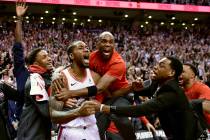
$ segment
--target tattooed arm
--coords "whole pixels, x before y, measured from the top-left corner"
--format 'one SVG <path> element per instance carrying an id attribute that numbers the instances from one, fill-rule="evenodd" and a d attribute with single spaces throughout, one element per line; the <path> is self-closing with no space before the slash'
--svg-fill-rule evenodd
<path id="1" fill-rule="evenodd" d="M 67 111 L 58 111 L 59 109 L 63 107 L 63 106 L 56 101 L 57 100 L 51 99 L 49 100 L 50 112 L 51 120 L 55 123 L 66 123 L 80 116 L 87 116 L 93 114 L 95 114 L 95 110 L 93 106 L 95 106 L 96 103 L 91 101 L 86 101 L 79 107 L 78 108 Z"/>

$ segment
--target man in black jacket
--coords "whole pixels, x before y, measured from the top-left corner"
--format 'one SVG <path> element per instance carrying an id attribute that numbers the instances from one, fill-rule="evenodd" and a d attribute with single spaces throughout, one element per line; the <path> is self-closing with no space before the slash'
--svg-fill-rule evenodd
<path id="1" fill-rule="evenodd" d="M 19 101 L 23 100 L 23 96 L 22 96 L 18 93 L 16 89 L 15 89 L 10 85 L 4 82 L 0 82 L 0 133 L 1 131 L 0 136 L 1 140 L 11 140 L 15 138 L 16 136 L 16 132 L 13 127 L 9 122 L 8 119 L 8 100 Z"/>
<path id="2" fill-rule="evenodd" d="M 99 104 L 95 107 L 96 109 L 106 113 L 113 113 L 118 115 L 131 116 L 135 117 L 137 116 L 148 115 L 156 112 L 160 120 L 161 125 L 166 135 L 169 140 L 195 140 L 202 134 L 197 131 L 197 121 L 195 117 L 188 101 L 184 93 L 178 84 L 178 78 L 181 73 L 183 68 L 181 63 L 178 59 L 171 57 L 165 57 L 159 61 L 159 63 L 155 66 L 153 71 L 152 78 L 155 84 L 153 84 L 149 87 L 135 93 L 144 96 L 153 96 L 152 99 L 140 105 L 134 106 L 128 106 L 122 107 L 101 105 Z"/>

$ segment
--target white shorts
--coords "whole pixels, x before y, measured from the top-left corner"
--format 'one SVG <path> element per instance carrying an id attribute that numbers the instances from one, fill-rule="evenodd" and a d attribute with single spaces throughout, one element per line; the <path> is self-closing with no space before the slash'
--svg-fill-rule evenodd
<path id="1" fill-rule="evenodd" d="M 97 125 L 95 123 L 94 125 L 90 125 L 86 127 L 62 127 L 62 125 L 59 131 L 58 140 L 100 140 L 100 138 Z"/>

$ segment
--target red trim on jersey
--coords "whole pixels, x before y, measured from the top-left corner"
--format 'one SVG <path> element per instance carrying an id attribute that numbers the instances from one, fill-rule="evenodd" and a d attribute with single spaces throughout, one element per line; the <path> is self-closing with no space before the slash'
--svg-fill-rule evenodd
<path id="1" fill-rule="evenodd" d="M 61 138 L 62 133 L 63 129 L 64 128 L 60 125 L 59 135 L 58 136 L 58 140 L 62 139 Z"/>

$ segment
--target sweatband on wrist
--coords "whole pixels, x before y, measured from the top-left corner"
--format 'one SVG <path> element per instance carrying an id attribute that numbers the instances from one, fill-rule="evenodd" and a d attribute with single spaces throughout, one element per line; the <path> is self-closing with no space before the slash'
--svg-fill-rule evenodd
<path id="1" fill-rule="evenodd" d="M 96 95 L 97 93 L 97 87 L 95 86 L 89 86 L 91 87 L 87 87 L 88 91 L 88 97 L 91 97 Z"/>
<path id="2" fill-rule="evenodd" d="M 101 104 L 100 106 L 100 110 L 99 110 L 101 113 L 104 106 L 104 104 Z"/>

